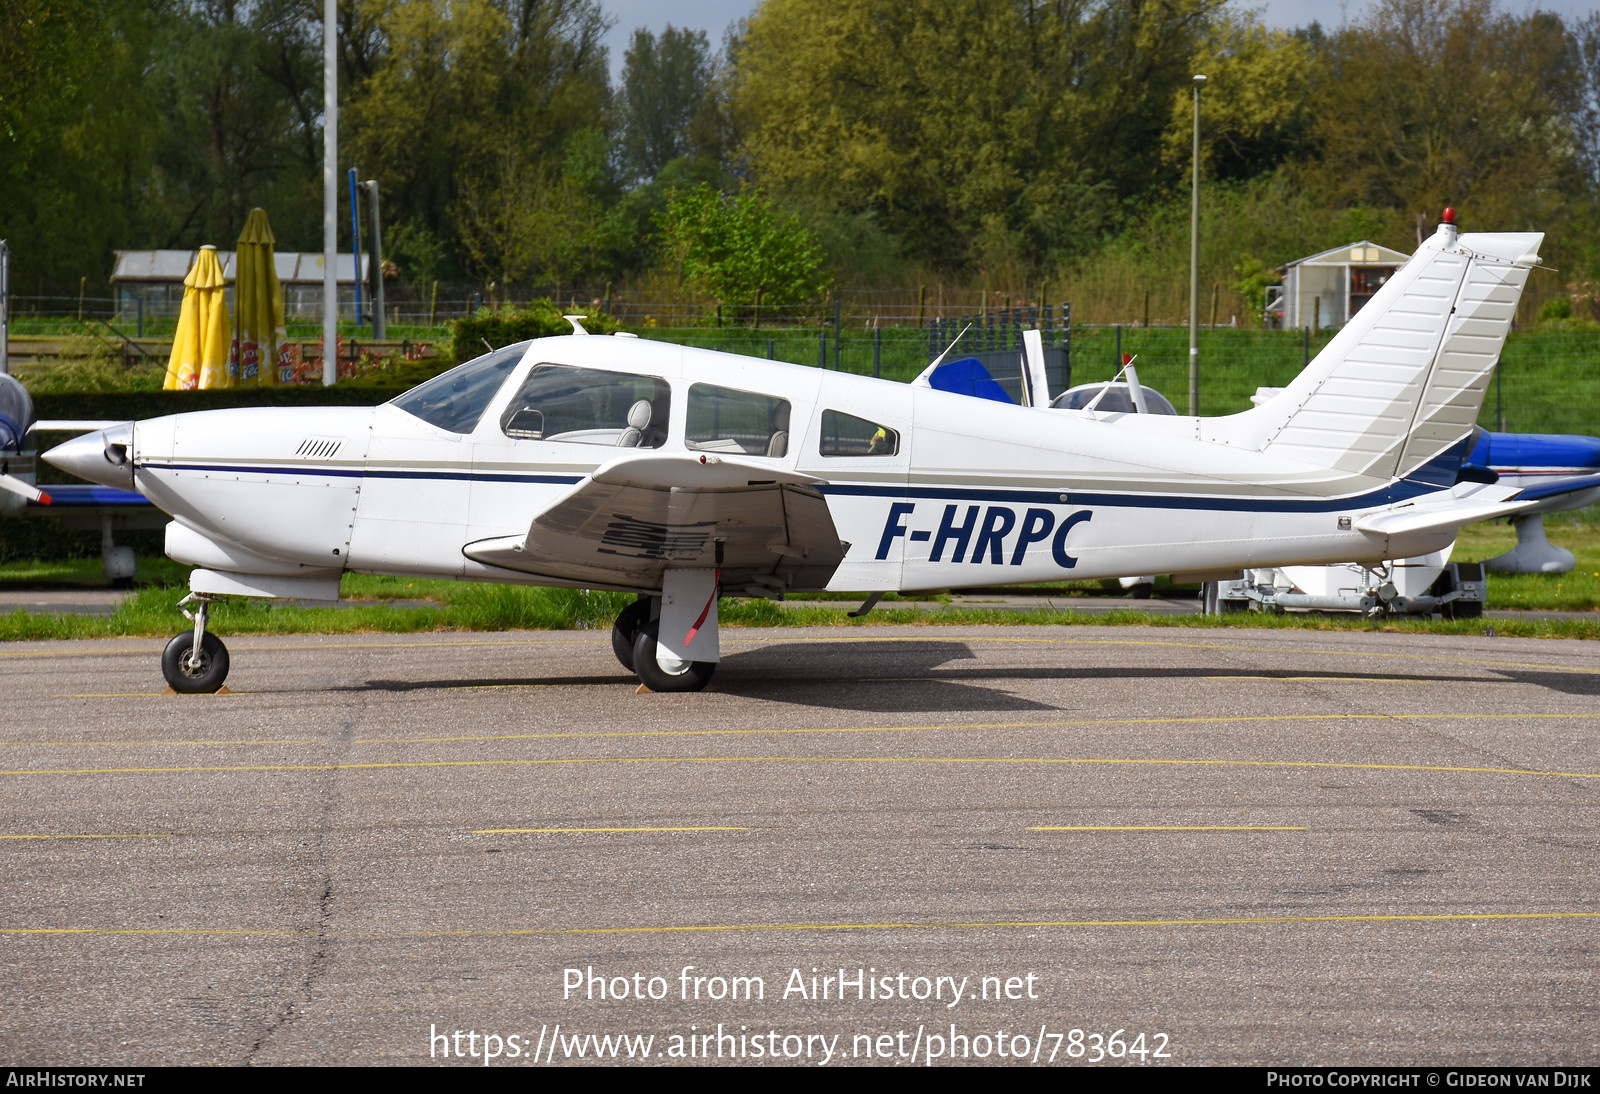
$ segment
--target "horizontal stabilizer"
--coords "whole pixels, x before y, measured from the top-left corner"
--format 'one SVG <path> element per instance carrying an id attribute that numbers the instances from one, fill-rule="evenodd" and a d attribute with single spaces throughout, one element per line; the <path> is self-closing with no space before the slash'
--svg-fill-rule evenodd
<path id="1" fill-rule="evenodd" d="M 1530 507 L 1533 503 L 1521 496 L 1521 492 L 1498 486 L 1464 484 L 1433 499 L 1368 514 L 1357 519 L 1354 528 L 1367 533 L 1392 536 L 1420 534 L 1456 528 L 1481 521 L 1509 515 Z"/>

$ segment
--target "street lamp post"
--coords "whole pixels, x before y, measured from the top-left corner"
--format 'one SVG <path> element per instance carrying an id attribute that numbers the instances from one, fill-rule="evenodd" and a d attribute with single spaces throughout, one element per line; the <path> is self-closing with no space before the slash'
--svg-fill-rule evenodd
<path id="1" fill-rule="evenodd" d="M 337 328 L 338 306 L 336 269 L 337 255 L 337 34 L 337 0 L 324 0 L 324 161 L 323 165 L 324 201 L 323 245 L 324 265 L 322 380 L 324 385 L 333 385 L 337 379 Z"/>
<path id="2" fill-rule="evenodd" d="M 1199 268 L 1198 222 L 1199 218 L 1200 144 L 1200 92 L 1208 77 L 1198 74 L 1193 77 L 1193 122 L 1192 189 L 1190 277 L 1191 282 L 1189 328 L 1189 379 L 1188 412 L 1191 416 L 1199 416 L 1199 370 L 1198 323 L 1200 291 L 1198 278 Z"/>

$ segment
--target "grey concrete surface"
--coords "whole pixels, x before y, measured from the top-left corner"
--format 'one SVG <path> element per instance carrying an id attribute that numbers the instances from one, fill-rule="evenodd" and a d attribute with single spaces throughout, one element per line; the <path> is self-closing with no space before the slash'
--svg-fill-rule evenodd
<path id="1" fill-rule="evenodd" d="M 886 607 L 936 612 L 949 607 L 995 611 L 1068 610 L 1096 614 L 1114 611 L 1130 610 L 1169 615 L 1199 615 L 1202 607 L 1199 598 L 1152 598 L 1017 595 L 978 591 L 950 595 L 948 604 L 935 600 L 892 601 Z M 131 592 L 124 590 L 90 588 L 86 589 L 0 589 L 0 615 L 20 610 L 33 614 L 110 615 Z M 334 602 L 288 600 L 279 603 L 299 607 L 363 607 L 381 603 L 398 609 L 437 606 L 433 600 L 345 600 Z M 1527 619 L 1593 619 L 1597 613 L 1500 609 L 1484 612 L 1488 618 Z M 808 605 L 850 610 L 858 605 L 839 601 L 810 601 L 798 596 L 787 601 L 792 605 Z"/>
<path id="2" fill-rule="evenodd" d="M 1106 1037 L 1171 1055 L 1119 1063 L 1595 1063 L 1600 994 L 1596 792 L 1600 789 L 1600 646 L 1577 642 L 1358 633 L 912 627 L 727 632 L 714 692 L 684 696 L 637 694 L 599 632 L 230 639 L 233 695 L 162 696 L 157 640 L 21 643 L 0 647 L 0 828 L 1 1064 L 444 1063 L 434 1031 L 510 1051 L 565 1062 L 575 1035 L 647 1035 L 656 1061 L 722 1027 L 724 1054 L 773 1047 L 859 1064 L 863 1053 L 987 1052 L 1086 1063 Z M 568 968 L 659 990 L 664 999 L 563 997 Z M 835 998 L 840 968 L 893 990 L 894 998 Z M 706 998 L 732 977 L 761 978 L 763 999 Z M 945 978 L 942 999 L 899 998 Z M 951 982 L 972 993 L 950 1007 Z"/>

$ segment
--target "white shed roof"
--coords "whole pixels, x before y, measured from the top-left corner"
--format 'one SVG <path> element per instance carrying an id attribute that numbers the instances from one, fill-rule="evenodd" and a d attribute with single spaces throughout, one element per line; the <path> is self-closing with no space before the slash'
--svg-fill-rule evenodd
<path id="1" fill-rule="evenodd" d="M 1285 269 L 1297 266 L 1399 265 L 1409 260 L 1411 255 L 1373 243 L 1369 240 L 1363 240 L 1334 248 L 1287 263 Z"/>
<path id="2" fill-rule="evenodd" d="M 115 252 L 116 261 L 111 281 L 164 282 L 181 282 L 192 266 L 198 253 L 194 250 L 120 250 Z M 279 252 L 274 255 L 274 264 L 281 283 L 320 284 L 323 280 L 324 255 L 320 252 Z M 336 281 L 341 284 L 353 284 L 354 259 L 351 253 L 339 253 L 336 260 Z M 218 250 L 225 280 L 232 281 L 235 276 L 236 252 Z M 368 273 L 370 256 L 363 254 L 361 265 L 363 277 Z"/>

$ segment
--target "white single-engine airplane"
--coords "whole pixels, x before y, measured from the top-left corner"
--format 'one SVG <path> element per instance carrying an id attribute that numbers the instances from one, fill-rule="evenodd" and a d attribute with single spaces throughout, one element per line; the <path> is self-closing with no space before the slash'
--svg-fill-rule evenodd
<path id="1" fill-rule="evenodd" d="M 1542 237 L 1537 234 L 1459 234 L 1448 220 L 1279 396 L 1245 412 L 1212 419 L 1049 408 L 1037 333 L 1027 340 L 1028 407 L 935 389 L 925 374 L 910 385 L 619 336 L 547 338 L 494 350 L 375 408 L 235 409 L 174 415 L 102 431 L 62 444 L 44 458 L 77 476 L 142 493 L 169 515 L 166 553 L 189 566 L 193 623 L 166 646 L 163 673 L 176 691 L 216 691 L 229 668 L 225 647 L 206 627 L 208 602 L 230 596 L 335 599 L 344 570 L 634 591 L 641 596 L 616 622 L 617 656 L 653 691 L 699 690 L 719 662 L 717 598 L 823 590 L 881 592 L 1180 571 L 1188 580 L 1238 575 L 1245 567 L 1400 558 L 1443 548 L 1463 524 L 1521 510 L 1518 489 L 1457 479 L 1487 384 Z"/>

